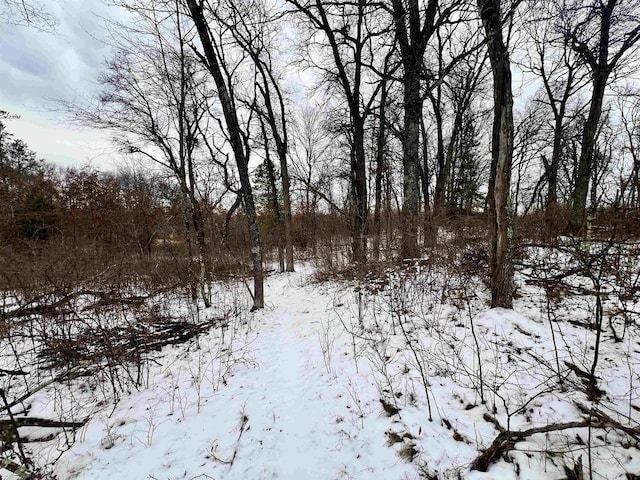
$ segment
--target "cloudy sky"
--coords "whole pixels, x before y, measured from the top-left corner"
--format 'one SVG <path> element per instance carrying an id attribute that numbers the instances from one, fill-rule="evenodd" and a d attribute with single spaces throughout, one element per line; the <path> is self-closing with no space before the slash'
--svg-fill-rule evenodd
<path id="1" fill-rule="evenodd" d="M 28 144 L 42 158 L 66 166 L 80 166 L 88 164 L 107 169 L 114 168 L 117 155 L 109 143 L 107 133 L 71 125 L 66 115 L 60 112 L 59 101 L 71 101 L 78 96 L 91 96 L 96 90 L 96 81 L 103 59 L 109 54 L 109 48 L 104 42 L 104 19 L 121 13 L 99 0 L 44 0 L 43 4 L 57 21 L 55 33 L 40 31 L 34 28 L 2 24 L 0 31 L 0 109 L 19 115 L 19 119 L 7 120 L 8 130 Z"/>
<path id="2" fill-rule="evenodd" d="M 74 125 L 69 121 L 70 115 L 61 112 L 60 102 L 89 97 L 96 94 L 97 80 L 103 61 L 110 53 L 106 41 L 105 19 L 116 19 L 123 21 L 126 14 L 123 9 L 108 5 L 109 0 L 48 0 L 27 2 L 33 5 L 42 4 L 57 24 L 54 32 L 44 32 L 32 27 L 9 25 L 1 21 L 7 16 L 7 0 L 0 0 L 0 109 L 19 115 L 19 119 L 6 121 L 9 131 L 24 141 L 44 159 L 65 166 L 81 166 L 89 164 L 105 170 L 117 168 L 119 157 L 115 148 L 109 143 L 109 132 L 93 130 Z M 289 80 L 296 84 L 308 87 L 314 83 L 312 72 L 295 70 Z"/>

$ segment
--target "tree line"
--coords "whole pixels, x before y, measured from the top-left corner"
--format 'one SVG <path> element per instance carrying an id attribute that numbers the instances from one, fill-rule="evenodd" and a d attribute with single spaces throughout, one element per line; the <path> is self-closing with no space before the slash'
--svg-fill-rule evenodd
<path id="1" fill-rule="evenodd" d="M 297 211 L 331 213 L 348 224 L 351 240 L 349 250 L 353 264 L 364 266 L 371 260 L 417 259 L 442 238 L 453 215 L 478 216 L 486 219 L 492 306 L 511 307 L 513 285 L 514 221 L 540 212 L 544 221 L 540 228 L 545 241 L 554 241 L 562 234 L 585 236 L 596 212 L 605 210 L 631 222 L 636 220 L 640 203 L 640 162 L 637 156 L 640 103 L 633 77 L 640 37 L 640 1 L 428 0 L 286 0 L 283 4 L 257 0 L 123 0 L 117 3 L 129 14 L 128 20 L 108 23 L 113 56 L 105 62 L 98 95 L 66 105 L 79 122 L 112 131 L 123 154 L 154 167 L 170 178 L 184 207 L 203 298 L 211 275 L 210 233 L 204 226 L 204 216 L 213 206 L 226 209 L 226 220 L 241 210 L 244 214 L 254 281 L 254 309 L 263 307 L 264 229 L 257 199 L 270 212 L 281 269 L 294 270 L 293 219 Z M 307 88 L 300 87 L 300 76 L 307 77 Z M 389 249 L 382 248 L 385 233 Z"/>
<path id="2" fill-rule="evenodd" d="M 31 288 L 43 283 L 56 287 L 60 281 L 69 282 L 71 288 L 74 280 L 84 280 L 115 265 L 136 285 L 136 278 L 161 277 L 171 270 L 173 274 L 160 278 L 146 278 L 159 288 L 186 289 L 195 300 L 199 297 L 208 303 L 210 297 L 202 280 L 201 259 L 207 260 L 207 282 L 252 270 L 244 260 L 252 246 L 246 236 L 246 215 L 239 213 L 230 215 L 216 190 L 217 178 L 208 183 L 201 181 L 198 200 L 200 208 L 197 233 L 193 224 L 193 210 L 179 183 L 161 170 L 151 170 L 143 163 L 122 164 L 115 172 L 102 172 L 90 166 L 79 168 L 61 168 L 42 159 L 23 141 L 14 137 L 0 119 L 0 201 L 4 207 L 0 213 L 0 284 L 5 288 Z M 314 251 L 324 235 L 347 235 L 348 229 L 337 218 L 316 208 L 317 198 L 305 190 L 293 189 L 293 203 L 301 206 L 292 217 L 292 243 L 299 252 Z M 285 269 L 284 252 L 280 251 L 280 233 L 277 213 L 272 205 L 271 186 L 261 165 L 254 176 L 258 226 L 267 254 L 265 261 L 280 264 Z M 200 250 L 202 237 L 206 239 L 204 251 Z M 74 276 L 65 278 L 72 270 Z"/>

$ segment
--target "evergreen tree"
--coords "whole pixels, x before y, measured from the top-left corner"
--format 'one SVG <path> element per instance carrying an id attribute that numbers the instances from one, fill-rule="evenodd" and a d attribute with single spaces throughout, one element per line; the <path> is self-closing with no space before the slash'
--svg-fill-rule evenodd
<path id="1" fill-rule="evenodd" d="M 454 187 L 452 202 L 456 212 L 468 215 L 472 213 L 475 206 L 481 201 L 483 197 L 479 191 L 481 183 L 482 168 L 478 151 L 480 144 L 478 137 L 478 131 L 475 124 L 475 120 L 471 114 L 467 114 L 464 119 L 462 128 L 458 143 L 457 152 L 457 160 L 458 170 Z"/>

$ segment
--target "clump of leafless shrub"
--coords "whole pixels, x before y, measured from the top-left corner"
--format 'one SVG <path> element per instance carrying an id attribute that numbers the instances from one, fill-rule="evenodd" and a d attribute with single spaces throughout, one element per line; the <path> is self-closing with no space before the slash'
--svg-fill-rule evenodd
<path id="1" fill-rule="evenodd" d="M 154 255 L 140 255 L 124 251 L 108 253 L 88 245 L 73 247 L 52 239 L 45 244 L 34 242 L 0 250 L 0 434 L 3 446 L 0 457 L 3 467 L 25 478 L 38 478 L 57 457 L 40 458 L 32 455 L 44 445 L 54 441 L 63 452 L 73 441 L 77 431 L 94 412 L 115 407 L 122 395 L 149 385 L 151 371 L 160 350 L 167 345 L 197 341 L 198 336 L 214 329 L 236 332 L 238 321 L 244 321 L 248 298 L 243 285 L 233 278 L 211 280 L 209 291 L 213 306 L 204 312 L 202 303 L 192 299 L 192 277 L 188 259 L 174 246 L 158 246 Z M 31 404 L 40 392 L 52 400 L 51 418 L 33 417 Z M 234 363 L 219 352 L 209 362 L 211 375 L 218 371 L 212 364 L 224 364 L 226 372 Z M 227 373 L 221 372 L 211 382 L 220 382 Z M 30 432 L 35 428 L 46 433 L 34 436 Z M 203 379 L 206 373 L 202 370 L 196 378 Z M 229 277 L 237 271 L 228 269 Z"/>
<path id="2" fill-rule="evenodd" d="M 433 248 L 427 258 L 402 266 L 387 265 L 374 273 L 346 277 L 355 286 L 335 303 L 348 306 L 348 314 L 337 316 L 353 339 L 352 353 L 357 366 L 360 358 L 368 359 L 376 374 L 383 412 L 402 423 L 404 408 L 420 408 L 426 422 L 437 423 L 458 441 L 476 445 L 477 455 L 468 464 L 450 465 L 449 474 L 469 468 L 484 471 L 502 458 L 514 463 L 516 471 L 526 455 L 540 454 L 549 467 L 585 475 L 606 460 L 608 449 L 618 449 L 640 440 L 640 420 L 637 402 L 640 395 L 636 379 L 640 360 L 631 343 L 636 331 L 640 296 L 640 251 L 636 243 L 609 239 L 586 242 L 564 239 L 554 245 L 522 244 L 516 256 L 518 288 L 515 309 L 527 311 L 527 317 L 507 318 L 506 323 L 495 323 L 501 316 L 486 317 L 488 293 L 484 283 L 488 254 L 470 237 L 461 245 L 454 238 Z M 452 427 L 451 419 L 459 409 L 479 411 L 479 419 L 496 432 L 493 440 L 479 440 L 471 425 Z M 413 440 L 411 458 L 431 475 L 436 474 L 420 460 L 419 440 Z M 550 402 L 563 404 L 569 418 L 559 417 L 546 407 Z M 537 446 L 516 447 L 520 442 L 534 442 Z"/>

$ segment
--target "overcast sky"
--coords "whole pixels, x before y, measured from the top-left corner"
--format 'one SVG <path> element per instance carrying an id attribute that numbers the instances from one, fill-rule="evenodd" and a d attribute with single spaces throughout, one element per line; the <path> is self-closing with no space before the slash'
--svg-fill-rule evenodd
<path id="1" fill-rule="evenodd" d="M 19 119 L 6 121 L 9 131 L 27 143 L 40 157 L 63 166 L 81 166 L 90 164 L 102 169 L 114 169 L 118 162 L 117 150 L 109 143 L 110 133 L 78 127 L 68 122 L 68 114 L 60 113 L 59 100 L 71 101 L 78 96 L 87 97 L 94 95 L 97 89 L 97 80 L 103 61 L 109 54 L 109 47 L 104 41 L 106 34 L 104 24 L 106 19 L 117 17 L 122 21 L 126 15 L 122 9 L 107 5 L 106 0 L 44 0 L 42 3 L 57 22 L 56 32 L 42 32 L 34 28 L 0 24 L 0 109 L 19 115 Z M 296 71 L 290 81 L 303 86 L 310 86 L 314 81 L 310 71 Z"/>
<path id="2" fill-rule="evenodd" d="M 97 77 L 103 60 L 110 50 L 101 40 L 104 36 L 103 19 L 119 13 L 112 7 L 106 6 L 102 0 L 50 0 L 42 2 L 58 22 L 55 33 L 42 32 L 34 28 L 6 25 L 0 27 L 0 109 L 19 115 L 19 119 L 7 121 L 9 131 L 24 141 L 44 159 L 66 166 L 79 166 L 90 164 L 103 169 L 113 169 L 116 157 L 114 148 L 109 144 L 107 132 L 79 128 L 70 124 L 62 113 L 56 113 L 58 100 L 72 101 L 76 95 L 89 96 L 95 92 Z"/>
<path id="3" fill-rule="evenodd" d="M 44 32 L 33 28 L 8 25 L 0 25 L 0 109 L 19 115 L 19 119 L 6 121 L 9 131 L 24 141 L 44 159 L 65 166 L 81 166 L 89 164 L 101 169 L 114 169 L 118 162 L 118 155 L 115 148 L 109 143 L 109 132 L 93 130 L 70 124 L 67 114 L 60 113 L 59 100 L 71 101 L 78 96 L 89 97 L 95 94 L 97 87 L 97 80 L 103 60 L 109 55 L 109 48 L 105 41 L 105 18 L 124 17 L 124 10 L 106 5 L 105 0 L 44 0 L 43 3 L 57 22 L 56 32 Z M 314 78 L 310 71 L 298 71 L 292 73 L 289 80 L 301 86 L 310 87 L 314 82 Z M 528 85 L 517 70 L 514 74 L 515 89 Z"/>

